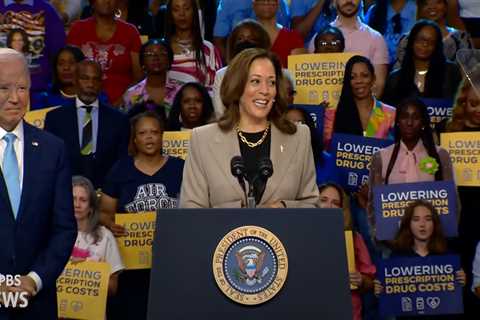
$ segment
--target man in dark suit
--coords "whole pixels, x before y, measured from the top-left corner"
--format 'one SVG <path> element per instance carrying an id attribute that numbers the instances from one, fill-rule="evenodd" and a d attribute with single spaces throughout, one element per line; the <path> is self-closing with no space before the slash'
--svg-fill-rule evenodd
<path id="1" fill-rule="evenodd" d="M 84 60 L 77 65 L 76 77 L 77 85 L 77 97 L 74 104 L 60 107 L 47 113 L 44 129 L 63 139 L 67 146 L 73 174 L 86 176 L 90 179 L 96 188 L 101 188 L 106 175 L 115 162 L 120 158 L 127 155 L 129 132 L 129 125 L 127 117 L 119 111 L 99 101 L 102 81 L 102 72 L 100 67 L 96 62 L 89 60 Z"/>
<path id="2" fill-rule="evenodd" d="M 73 214 L 71 176 L 64 145 L 61 140 L 24 122 L 23 117 L 28 107 L 30 81 L 28 69 L 24 56 L 12 49 L 0 49 L 0 163 L 1 167 L 0 190 L 0 275 L 20 276 L 19 281 L 14 284 L 0 284 L 1 297 L 5 298 L 6 294 L 25 293 L 28 298 L 28 307 L 6 308 L 4 302 L 0 301 L 0 320 L 13 319 L 57 319 L 56 290 L 56 282 L 70 256 L 77 233 L 76 222 Z"/>

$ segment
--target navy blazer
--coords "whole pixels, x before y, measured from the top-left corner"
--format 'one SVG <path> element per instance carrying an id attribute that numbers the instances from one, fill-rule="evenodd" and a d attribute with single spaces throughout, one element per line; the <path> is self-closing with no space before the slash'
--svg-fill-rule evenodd
<path id="1" fill-rule="evenodd" d="M 21 198 L 17 219 L 14 218 L 9 199 L 6 185 L 2 173 L 0 181 L 0 274 L 25 275 L 31 271 L 35 271 L 42 280 L 43 287 L 36 296 L 31 299 L 27 308 L 16 310 L 0 307 L 0 320 L 9 319 L 57 319 L 56 290 L 56 280 L 63 270 L 70 256 L 77 234 L 77 227 L 73 209 L 71 176 L 64 143 L 59 139 L 24 122 L 24 172 Z"/>
<path id="2" fill-rule="evenodd" d="M 102 188 L 104 183 L 104 179 L 109 170 L 117 160 L 128 154 L 129 126 L 128 118 L 121 112 L 100 102 L 99 106 L 98 125 L 98 132 L 96 150 L 91 163 L 91 175 L 84 171 L 82 163 L 82 157 L 80 151 L 79 134 L 76 105 L 72 104 L 63 106 L 48 112 L 46 116 L 44 129 L 63 139 L 66 144 L 73 175 L 83 175 L 88 177 L 92 182 L 96 188 Z"/>

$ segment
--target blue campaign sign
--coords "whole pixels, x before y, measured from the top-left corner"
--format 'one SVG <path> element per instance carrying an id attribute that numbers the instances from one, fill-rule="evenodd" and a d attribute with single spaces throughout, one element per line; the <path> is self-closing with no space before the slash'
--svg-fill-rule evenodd
<path id="1" fill-rule="evenodd" d="M 383 287 L 383 291 L 379 298 L 380 313 L 385 316 L 430 315 L 455 314 L 463 313 L 462 286 L 456 280 L 456 272 L 460 270 L 460 258 L 455 255 L 441 255 L 437 256 L 393 258 L 386 260 L 382 260 L 377 271 L 378 278 Z"/>
<path id="2" fill-rule="evenodd" d="M 435 181 L 431 182 L 426 182 L 399 184 L 384 185 L 373 188 L 373 197 L 374 209 L 376 220 L 376 238 L 380 240 L 390 240 L 394 238 L 398 229 L 406 207 L 412 202 L 416 200 L 426 200 L 431 202 L 438 212 L 444 234 L 448 237 L 453 237 L 457 236 L 457 221 L 456 190 L 453 181 Z"/>
<path id="3" fill-rule="evenodd" d="M 393 143 L 391 140 L 385 140 L 360 136 L 342 134 L 334 133 L 330 147 L 332 155 L 334 155 L 335 162 L 339 175 L 339 183 L 347 190 L 351 192 L 357 191 L 358 187 L 368 181 L 370 161 L 373 154 L 379 150 Z"/>
<path id="4" fill-rule="evenodd" d="M 320 140 L 323 139 L 324 121 L 324 115 L 325 109 L 323 106 L 319 105 L 311 105 L 297 104 L 293 104 L 295 105 L 291 105 L 291 107 L 296 108 L 300 108 L 304 110 L 308 113 L 309 113 L 313 120 L 315 125 L 316 130 L 316 134 Z"/>
<path id="5" fill-rule="evenodd" d="M 452 99 L 432 99 L 422 98 L 421 100 L 427 105 L 427 109 L 430 117 L 431 123 L 432 128 L 437 124 L 443 120 L 449 118 L 451 118 L 452 114 Z"/>

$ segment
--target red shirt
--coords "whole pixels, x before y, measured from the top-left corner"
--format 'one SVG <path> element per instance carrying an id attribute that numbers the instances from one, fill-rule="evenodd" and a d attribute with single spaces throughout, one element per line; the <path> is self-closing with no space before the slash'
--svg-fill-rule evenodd
<path id="1" fill-rule="evenodd" d="M 111 38 L 105 41 L 98 38 L 96 31 L 96 21 L 94 16 L 83 20 L 77 21 L 73 24 L 67 37 L 67 43 L 80 47 L 87 58 L 94 60 L 101 65 L 103 73 L 103 89 L 106 93 L 111 103 L 121 98 L 126 90 L 133 83 L 133 75 L 131 53 L 138 53 L 140 49 L 141 45 L 140 35 L 135 26 L 120 20 L 116 20 L 116 30 Z"/>
<path id="2" fill-rule="evenodd" d="M 279 32 L 276 39 L 271 48 L 272 52 L 276 53 L 280 60 L 282 67 L 287 68 L 288 66 L 288 56 L 293 49 L 300 48 L 304 48 L 304 41 L 301 36 L 298 32 L 293 30 L 289 30 L 283 27 Z"/>

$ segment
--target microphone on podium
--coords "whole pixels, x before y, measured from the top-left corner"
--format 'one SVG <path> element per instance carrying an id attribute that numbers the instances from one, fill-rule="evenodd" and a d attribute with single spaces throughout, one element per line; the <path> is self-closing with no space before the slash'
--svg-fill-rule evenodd
<path id="1" fill-rule="evenodd" d="M 259 194 L 263 194 L 264 190 L 265 190 L 268 179 L 273 175 L 273 166 L 272 162 L 270 158 L 264 158 L 260 160 L 258 168 L 258 174 L 256 178 L 260 180 L 259 187 L 259 191 L 258 189 Z"/>
<path id="2" fill-rule="evenodd" d="M 237 178 L 240 185 L 243 191 L 244 192 L 246 205 L 249 207 L 249 198 L 247 195 L 246 187 L 244 178 L 246 177 L 246 169 L 245 164 L 242 157 L 240 156 L 233 156 L 231 160 L 231 172 L 233 176 Z"/>

